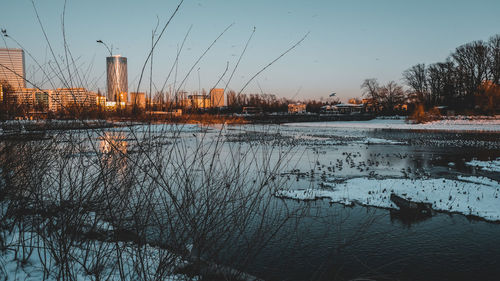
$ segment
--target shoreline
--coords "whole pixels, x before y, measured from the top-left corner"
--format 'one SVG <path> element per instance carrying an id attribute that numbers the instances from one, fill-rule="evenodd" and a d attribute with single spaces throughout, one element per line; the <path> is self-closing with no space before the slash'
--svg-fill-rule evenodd
<path id="1" fill-rule="evenodd" d="M 337 116 L 305 115 L 264 115 L 244 116 L 220 115 L 216 116 L 205 114 L 203 115 L 195 115 L 174 117 L 166 119 L 153 119 L 135 120 L 126 118 L 112 119 L 82 119 L 14 120 L 5 120 L 0 122 L 0 135 L 15 134 L 37 131 L 64 130 L 93 129 L 155 124 L 175 124 L 180 125 L 187 124 L 210 125 L 220 124 L 237 125 L 253 124 L 260 125 L 280 125 L 288 127 L 331 128 L 338 128 L 370 130 L 409 131 L 456 132 L 485 133 L 500 133 L 500 115 L 492 116 L 464 116 L 446 117 L 439 120 L 423 123 L 410 123 L 402 116 L 383 116 L 374 118 L 370 116 L 362 115 L 345 116 L 341 119 Z M 312 121 L 308 119 L 316 119 Z"/>
<path id="2" fill-rule="evenodd" d="M 296 123 L 285 123 L 284 126 L 292 127 L 329 128 L 364 129 L 362 130 L 382 130 L 407 131 L 458 132 L 485 133 L 500 133 L 500 116 L 498 115 L 493 117 L 479 116 L 481 117 L 460 116 L 452 118 L 446 118 L 430 122 L 417 124 L 407 123 L 405 119 L 399 118 L 400 119 L 377 118 L 367 121 L 338 122 Z"/>

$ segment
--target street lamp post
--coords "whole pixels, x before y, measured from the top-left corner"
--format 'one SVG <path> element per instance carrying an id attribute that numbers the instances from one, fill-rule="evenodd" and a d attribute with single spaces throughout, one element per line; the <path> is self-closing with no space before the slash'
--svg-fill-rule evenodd
<path id="1" fill-rule="evenodd" d="M 109 78 L 109 74 L 108 72 L 107 81 L 108 85 L 107 95 L 107 99 L 112 100 L 116 99 L 115 98 L 112 93 L 108 92 L 110 91 Z M 101 40 L 96 40 L 96 42 L 104 45 L 108 51 L 109 52 L 109 56 L 112 57 L 112 49 L 109 48 L 108 45 Z M 108 68 L 108 64 L 107 62 L 107 66 Z M 109 69 L 108 70 L 109 72 Z"/>
<path id="2" fill-rule="evenodd" d="M 101 40 L 96 40 L 97 43 L 101 43 L 102 44 L 106 47 L 109 52 L 110 56 L 112 56 L 112 49 L 109 48 L 108 45 Z"/>

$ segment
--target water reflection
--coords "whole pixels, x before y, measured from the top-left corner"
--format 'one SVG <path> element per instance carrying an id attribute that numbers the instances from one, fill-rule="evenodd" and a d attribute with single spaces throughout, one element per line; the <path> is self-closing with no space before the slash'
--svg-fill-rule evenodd
<path id="1" fill-rule="evenodd" d="M 405 226 L 409 228 L 413 225 L 414 225 L 432 218 L 432 215 L 429 214 L 413 213 L 410 214 L 406 212 L 402 212 L 399 210 L 395 210 L 391 209 L 390 212 L 390 218 L 391 222 L 398 222 Z"/>
<path id="2" fill-rule="evenodd" d="M 129 163 L 128 148 L 128 144 L 126 136 L 122 133 L 110 132 L 106 132 L 103 136 L 99 137 L 99 150 L 101 154 L 101 160 L 102 168 L 112 174 L 117 176 L 117 179 L 122 179 L 126 177 L 129 173 Z"/>
<path id="3" fill-rule="evenodd" d="M 112 154 L 116 153 L 123 154 L 127 154 L 127 149 L 128 143 L 127 143 L 125 135 L 121 133 L 106 132 L 104 135 L 99 138 L 100 139 L 99 144 L 99 149 L 101 153 L 106 154 Z"/>

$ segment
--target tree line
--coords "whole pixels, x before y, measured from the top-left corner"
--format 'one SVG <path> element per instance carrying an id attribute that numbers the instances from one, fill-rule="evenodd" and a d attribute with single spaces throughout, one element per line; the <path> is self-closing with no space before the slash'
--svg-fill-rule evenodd
<path id="1" fill-rule="evenodd" d="M 440 105 L 456 110 L 474 110 L 487 113 L 495 113 L 500 95 L 500 33 L 486 41 L 478 40 L 457 47 L 444 62 L 439 62 L 428 65 L 421 63 L 413 66 L 403 72 L 403 80 L 410 89 L 407 94 L 412 99 L 428 108 Z"/>
<path id="2" fill-rule="evenodd" d="M 394 114 L 401 110 L 400 105 L 407 104 L 411 107 L 423 106 L 428 109 L 441 106 L 460 112 L 472 112 L 493 114 L 498 111 L 500 96 L 500 34 L 492 36 L 488 41 L 478 40 L 459 46 L 448 56 L 444 62 L 439 62 L 427 65 L 420 63 L 410 67 L 402 73 L 404 84 L 408 87 L 405 91 L 402 85 L 392 81 L 382 85 L 374 78 L 364 80 L 361 86 L 363 93 L 375 111 L 385 114 Z"/>
<path id="3" fill-rule="evenodd" d="M 394 81 L 391 81 L 384 85 L 380 85 L 376 78 L 369 79 L 365 79 L 361 86 L 364 96 L 368 98 L 367 104 L 370 108 L 371 111 L 378 112 L 382 114 L 394 114 L 401 113 L 402 109 L 401 107 L 405 102 L 407 98 L 406 92 L 404 91 L 403 87 Z"/>
<path id="4" fill-rule="evenodd" d="M 264 112 L 270 113 L 273 112 L 288 112 L 288 105 L 294 103 L 299 103 L 306 104 L 306 110 L 309 112 L 318 113 L 323 105 L 329 104 L 329 102 L 321 100 L 316 100 L 312 99 L 299 101 L 294 99 L 286 98 L 280 98 L 273 94 L 246 94 L 242 93 L 238 94 L 235 91 L 231 90 L 227 92 L 227 101 L 229 112 L 241 112 L 243 107 L 255 107 L 259 108 Z M 338 99 L 332 102 L 335 103 L 339 103 Z"/>

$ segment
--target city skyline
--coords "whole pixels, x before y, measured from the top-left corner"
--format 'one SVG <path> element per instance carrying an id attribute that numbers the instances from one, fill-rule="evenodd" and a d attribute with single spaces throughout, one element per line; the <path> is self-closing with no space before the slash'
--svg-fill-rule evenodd
<path id="1" fill-rule="evenodd" d="M 457 46 L 476 40 L 485 40 L 498 32 L 499 20 L 495 12 L 500 6 L 496 1 L 470 2 L 466 1 L 414 2 L 388 1 L 352 1 L 348 3 L 317 1 L 306 4 L 300 1 L 289 1 L 225 3 L 221 1 L 201 2 L 186 1 L 170 24 L 155 50 L 153 68 L 153 88 L 161 88 L 175 60 L 177 50 L 189 29 L 189 34 L 179 59 L 177 85 L 194 65 L 193 69 L 186 81 L 185 88 L 188 92 L 212 88 L 228 66 L 229 70 L 216 87 L 223 88 L 255 26 L 255 33 L 228 88 L 238 91 L 252 76 L 309 32 L 306 40 L 260 75 L 245 89 L 246 93 L 270 93 L 282 97 L 302 99 L 326 97 L 335 91 L 342 100 L 361 95 L 360 85 L 364 79 L 376 77 L 383 83 L 393 80 L 401 83 L 401 72 L 417 63 L 431 63 L 444 60 Z M 158 34 L 179 2 L 166 3 L 151 1 L 140 5 L 132 1 L 123 1 L 118 4 L 88 1 L 84 3 L 67 1 L 65 19 L 66 42 L 80 71 L 85 74 L 84 85 L 69 85 L 86 87 L 94 91 L 106 89 L 106 62 L 108 51 L 95 40 L 102 40 L 112 47 L 113 54 L 120 54 L 128 58 L 129 90 L 135 91 L 142 67 L 150 48 L 152 31 L 159 21 Z M 35 81 L 45 83 L 30 55 L 36 58 L 45 68 L 50 68 L 51 53 L 46 43 L 30 1 L 11 1 L 2 9 L 0 26 L 29 53 L 26 57 L 26 75 Z M 62 19 L 64 0 L 50 3 L 35 2 L 39 15 L 57 58 L 64 57 L 62 31 Z M 232 23 L 230 27 L 196 66 L 196 61 L 217 36 Z M 149 68 L 148 64 L 139 91 L 149 91 Z M 5 37 L 1 47 L 18 48 L 13 40 Z M 166 85 L 173 87 L 173 75 Z"/>

